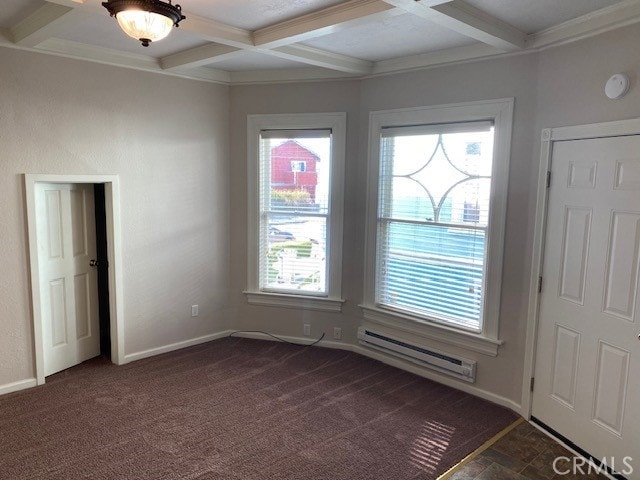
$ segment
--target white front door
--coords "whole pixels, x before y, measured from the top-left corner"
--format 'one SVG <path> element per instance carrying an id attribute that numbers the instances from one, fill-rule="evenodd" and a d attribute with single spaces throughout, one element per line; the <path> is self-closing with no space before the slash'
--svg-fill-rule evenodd
<path id="1" fill-rule="evenodd" d="M 45 375 L 56 373 L 100 354 L 98 303 L 97 268 L 90 266 L 91 260 L 96 259 L 96 235 L 93 185 L 79 184 L 60 184 L 38 183 L 36 187 L 36 213 L 38 256 L 40 272 L 40 292 L 43 327 L 44 361 Z"/>
<path id="2" fill-rule="evenodd" d="M 640 354 L 638 301 L 640 253 L 640 136 L 630 136 L 555 142 L 552 154 L 552 168 L 543 269 L 532 415 L 586 451 L 624 474 L 629 479 L 640 479 Z M 636 468 L 630 473 L 629 464 Z"/>

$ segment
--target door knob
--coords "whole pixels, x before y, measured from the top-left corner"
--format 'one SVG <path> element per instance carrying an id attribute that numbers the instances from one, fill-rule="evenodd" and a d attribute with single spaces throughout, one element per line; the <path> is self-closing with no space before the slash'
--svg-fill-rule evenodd
<path id="1" fill-rule="evenodd" d="M 91 260 L 90 261 L 90 265 L 91 267 L 95 267 L 99 266 L 99 262 L 97 260 L 93 259 Z"/>

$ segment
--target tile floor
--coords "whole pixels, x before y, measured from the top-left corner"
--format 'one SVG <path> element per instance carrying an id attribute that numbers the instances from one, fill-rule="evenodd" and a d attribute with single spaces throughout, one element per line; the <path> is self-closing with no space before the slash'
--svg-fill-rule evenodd
<path id="1" fill-rule="evenodd" d="M 608 478 L 593 472 L 589 474 L 585 465 L 583 475 L 578 472 L 561 475 L 554 472 L 553 463 L 557 457 L 562 456 L 572 459 L 574 455 L 559 444 L 528 423 L 523 422 L 454 473 L 448 480 L 572 480 L 576 479 L 587 480 L 604 479 Z M 570 470 L 571 464 L 565 460 L 557 461 L 557 467 L 560 472 Z"/>

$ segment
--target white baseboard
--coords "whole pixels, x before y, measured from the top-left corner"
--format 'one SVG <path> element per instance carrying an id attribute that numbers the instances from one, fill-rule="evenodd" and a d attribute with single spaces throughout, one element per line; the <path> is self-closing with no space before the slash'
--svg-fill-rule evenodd
<path id="1" fill-rule="evenodd" d="M 2 385 L 0 385 L 0 395 L 2 395 L 22 390 L 30 388 L 37 386 L 37 381 L 35 377 L 27 379 Z"/>
<path id="2" fill-rule="evenodd" d="M 522 415 L 522 406 L 508 398 L 500 396 L 474 386 L 445 376 L 378 351 L 374 351 L 363 346 L 329 340 L 322 340 L 314 346 L 350 351 L 382 362 L 386 364 L 415 374 L 476 396 L 510 409 L 517 413 Z M 199 337 L 126 355 L 124 364 L 138 360 L 227 337 L 232 334 L 236 337 L 276 341 L 276 339 L 260 332 L 246 332 L 231 330 L 226 330 L 219 332 Z M 0 386 L 0 395 L 9 393 L 37 386 L 36 377 Z M 306 337 L 301 337 L 278 335 L 282 340 L 302 345 L 312 343 L 316 340 Z"/>
<path id="3" fill-rule="evenodd" d="M 170 344 L 167 345 L 125 355 L 124 358 L 124 364 L 150 357 L 177 350 L 188 347 L 197 345 L 211 341 L 228 336 L 233 331 L 229 330 L 215 333 L 183 341 Z"/>
<path id="4" fill-rule="evenodd" d="M 328 340 L 320 340 L 315 346 L 345 350 L 353 352 L 382 362 L 386 364 L 415 374 L 462 391 L 489 401 L 509 409 L 521 415 L 521 405 L 505 397 L 497 395 L 464 382 L 459 381 L 437 373 L 430 370 L 383 353 L 366 348 L 362 346 Z M 233 336 L 238 337 L 277 341 L 276 339 L 265 334 L 257 332 L 237 332 Z M 276 335 L 284 340 L 295 343 L 304 344 L 312 343 L 314 340 L 307 337 L 297 337 L 281 335 Z"/>
<path id="5" fill-rule="evenodd" d="M 322 340 L 314 346 L 351 351 L 382 362 L 386 364 L 415 374 L 476 396 L 510 409 L 517 413 L 522 415 L 522 406 L 507 398 L 445 376 L 386 354 L 368 349 L 363 346 L 329 340 Z M 236 337 L 276 341 L 276 339 L 266 334 L 258 332 L 246 332 L 231 330 L 224 331 L 134 353 L 125 355 L 125 364 L 138 360 L 227 337 L 232 334 Z M 36 386 L 37 380 L 33 378 L 0 386 L 0 395 Z M 302 345 L 313 343 L 316 339 L 283 335 L 277 336 L 286 341 Z"/>
<path id="6" fill-rule="evenodd" d="M 278 340 L 264 333 L 258 332 L 247 332 L 230 330 L 227 335 L 233 333 L 233 337 L 237 337 L 255 339 L 274 341 L 278 341 Z M 352 351 L 354 345 L 346 343 L 327 340 L 324 339 L 314 345 L 315 346 Z M 283 335 L 275 335 L 285 341 L 302 345 L 307 345 L 316 341 L 317 339 L 306 337 L 299 337 Z"/>
<path id="7" fill-rule="evenodd" d="M 507 398 L 487 391 L 479 388 L 466 382 L 456 380 L 446 376 L 403 360 L 386 354 L 381 352 L 375 351 L 359 345 L 353 345 L 351 351 L 374 359 L 391 366 L 413 373 L 417 375 L 468 393 L 509 409 L 521 415 L 521 405 Z"/>

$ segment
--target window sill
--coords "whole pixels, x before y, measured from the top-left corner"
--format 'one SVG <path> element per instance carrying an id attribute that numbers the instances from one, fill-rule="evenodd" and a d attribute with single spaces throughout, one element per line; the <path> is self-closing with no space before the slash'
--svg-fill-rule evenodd
<path id="1" fill-rule="evenodd" d="M 312 310 L 334 312 L 342 312 L 342 304 L 346 301 L 342 299 L 338 299 L 300 295 L 293 295 L 251 291 L 244 291 L 248 303 L 254 305 L 270 306 L 290 308 L 298 308 Z"/>
<path id="2" fill-rule="evenodd" d="M 467 332 L 443 325 L 436 324 L 399 313 L 386 310 L 373 306 L 361 305 L 365 320 L 384 326 L 438 341 L 494 357 L 498 355 L 498 350 L 503 341 L 485 336 L 479 333 Z"/>

